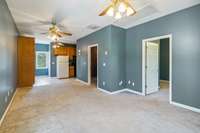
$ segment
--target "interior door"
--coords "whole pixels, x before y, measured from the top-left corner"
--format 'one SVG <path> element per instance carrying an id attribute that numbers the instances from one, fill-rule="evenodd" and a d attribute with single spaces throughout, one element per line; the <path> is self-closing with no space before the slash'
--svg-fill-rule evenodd
<path id="1" fill-rule="evenodd" d="M 151 42 L 147 42 L 146 45 L 146 94 L 154 93 L 155 92 L 159 91 L 159 41 L 155 41 Z"/>

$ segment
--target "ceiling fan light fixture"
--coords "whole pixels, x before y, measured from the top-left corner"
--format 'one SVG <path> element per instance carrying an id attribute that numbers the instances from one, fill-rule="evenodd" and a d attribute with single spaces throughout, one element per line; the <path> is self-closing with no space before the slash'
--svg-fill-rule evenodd
<path id="1" fill-rule="evenodd" d="M 120 12 L 117 12 L 115 15 L 115 19 L 117 19 L 117 20 L 122 18 L 122 16 Z"/>
<path id="2" fill-rule="evenodd" d="M 118 11 L 121 13 L 127 12 L 126 11 L 127 7 L 125 3 L 123 2 L 121 2 L 118 7 Z"/>
<path id="3" fill-rule="evenodd" d="M 106 15 L 110 16 L 111 17 L 115 16 L 114 15 L 114 8 L 112 7 L 110 7 L 108 11 L 107 10 Z"/>
<path id="4" fill-rule="evenodd" d="M 108 16 L 113 17 L 116 19 L 121 19 L 123 17 L 129 16 L 133 16 L 136 12 L 136 11 L 133 7 L 131 3 L 131 0 L 112 0 L 112 3 L 98 15 L 101 16 L 106 16 L 104 15 Z"/>
<path id="5" fill-rule="evenodd" d="M 51 37 L 53 41 L 59 40 L 57 39 L 59 38 L 55 35 L 54 35 Z"/>
<path id="6" fill-rule="evenodd" d="M 56 47 L 57 49 L 57 45 L 56 45 L 51 46 L 55 49 Z"/>
<path id="7" fill-rule="evenodd" d="M 135 13 L 133 9 L 129 7 L 127 9 L 126 15 L 129 16 L 133 15 Z"/>

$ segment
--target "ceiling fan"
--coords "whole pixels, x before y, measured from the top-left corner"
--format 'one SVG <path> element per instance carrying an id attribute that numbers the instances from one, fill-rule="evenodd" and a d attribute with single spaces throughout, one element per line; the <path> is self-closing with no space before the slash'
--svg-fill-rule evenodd
<path id="1" fill-rule="evenodd" d="M 131 3 L 131 0 L 111 0 L 111 4 L 100 13 L 99 16 L 103 16 L 108 15 L 106 16 L 114 17 L 116 19 L 121 19 L 123 17 L 128 16 L 132 16 L 136 14 L 136 10 L 133 7 Z"/>
<path id="2" fill-rule="evenodd" d="M 52 22 L 51 21 L 50 26 L 47 32 L 43 33 L 41 33 L 47 35 L 48 39 L 49 38 L 54 42 L 58 42 L 60 38 L 62 38 L 66 36 L 72 36 L 72 34 L 71 33 L 62 31 L 62 30 L 60 29 L 65 27 L 61 25 L 56 23 L 57 22 Z"/>

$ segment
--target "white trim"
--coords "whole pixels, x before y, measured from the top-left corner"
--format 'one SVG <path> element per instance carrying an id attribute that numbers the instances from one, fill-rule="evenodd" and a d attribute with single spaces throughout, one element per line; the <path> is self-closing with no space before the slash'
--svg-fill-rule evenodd
<path id="1" fill-rule="evenodd" d="M 200 113 L 200 109 L 186 105 L 178 103 L 172 101 L 170 102 L 173 106 L 174 105 L 178 107 L 181 107 L 195 112 Z"/>
<path id="2" fill-rule="evenodd" d="M 77 81 L 86 85 L 89 85 L 88 82 L 83 81 L 83 80 L 76 78 L 76 82 Z"/>
<path id="3" fill-rule="evenodd" d="M 6 109 L 1 119 L 0 120 L 0 126 L 1 128 L 1 124 L 3 123 L 3 121 L 5 118 L 11 106 L 16 95 L 18 89 L 16 89 L 13 95 L 11 100 L 10 100 L 9 104 Z"/>
<path id="4" fill-rule="evenodd" d="M 142 92 L 135 91 L 130 89 L 124 89 L 128 92 L 130 92 L 138 95 L 145 96 Z"/>
<path id="5" fill-rule="evenodd" d="M 153 41 L 162 39 L 169 38 L 170 42 L 169 43 L 170 51 L 169 49 L 170 53 L 170 66 L 169 70 L 170 68 L 169 73 L 170 77 L 169 82 L 169 101 L 171 104 L 172 96 L 172 34 L 170 34 L 168 35 L 160 36 L 146 39 L 142 40 L 142 94 L 145 95 L 146 95 L 145 84 L 145 60 L 146 56 L 145 58 L 146 55 L 145 50 L 145 46 L 147 41 Z"/>
<path id="6" fill-rule="evenodd" d="M 127 88 L 115 91 L 111 92 L 112 91 L 108 91 L 106 90 L 98 87 L 96 88 L 102 92 L 106 93 L 110 95 L 116 94 L 124 92 L 128 92 L 133 93 L 135 94 L 144 96 L 143 93 L 132 90 Z M 89 83 L 84 81 L 77 78 L 76 77 L 76 81 L 80 82 L 81 83 L 87 85 L 91 85 Z"/>
<path id="7" fill-rule="evenodd" d="M 111 92 L 103 89 L 101 88 L 96 88 L 102 92 L 106 93 L 110 95 L 118 94 L 124 92 L 128 92 L 133 93 L 138 95 L 142 95 L 142 96 L 144 95 L 140 92 L 135 91 L 127 88 L 124 89 Z"/>
<path id="8" fill-rule="evenodd" d="M 91 75 L 90 77 L 91 73 L 91 68 L 90 70 L 91 66 L 91 48 L 93 47 L 97 47 L 97 89 L 98 87 L 98 64 L 99 66 L 98 61 L 98 44 L 92 44 L 94 45 L 89 45 L 88 48 L 88 83 L 90 86 L 91 82 Z"/>

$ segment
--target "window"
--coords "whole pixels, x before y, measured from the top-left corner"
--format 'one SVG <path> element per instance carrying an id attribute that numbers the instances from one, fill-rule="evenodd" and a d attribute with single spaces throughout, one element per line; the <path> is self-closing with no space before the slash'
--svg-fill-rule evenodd
<path id="1" fill-rule="evenodd" d="M 48 52 L 36 52 L 36 69 L 47 69 L 48 67 Z"/>

